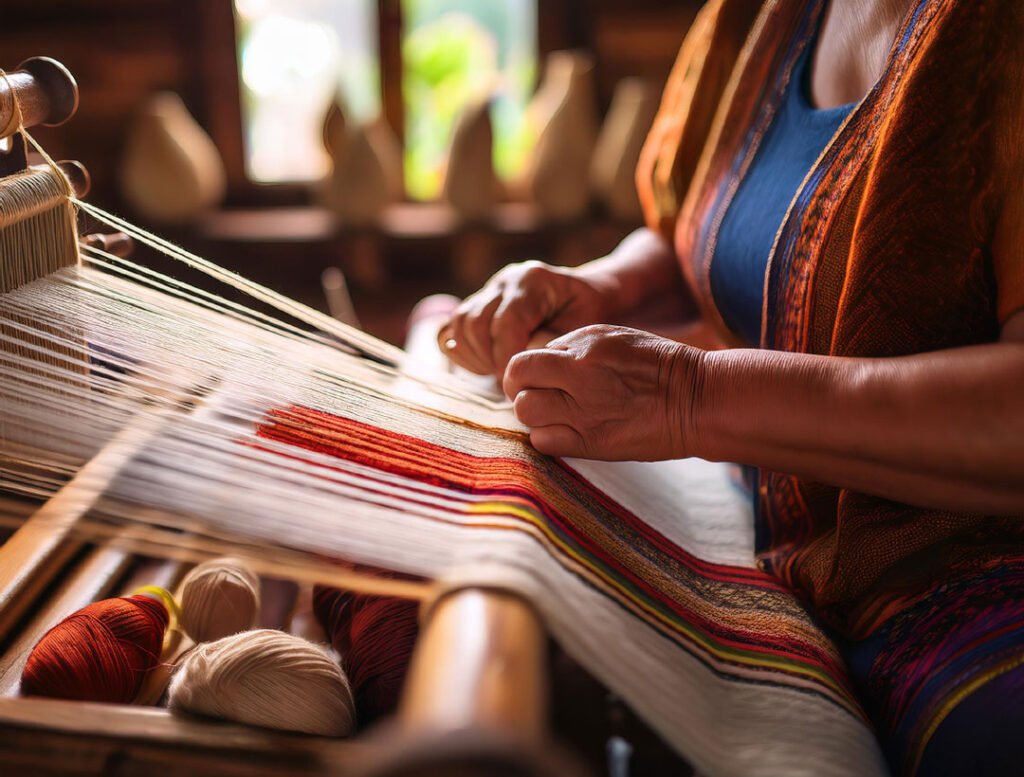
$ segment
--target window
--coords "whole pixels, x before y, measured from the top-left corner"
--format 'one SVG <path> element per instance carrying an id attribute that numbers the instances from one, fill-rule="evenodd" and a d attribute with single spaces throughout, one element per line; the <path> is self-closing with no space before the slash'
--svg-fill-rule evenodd
<path id="1" fill-rule="evenodd" d="M 401 38 L 393 48 L 401 53 L 401 67 L 381 68 L 378 24 L 379 0 L 235 0 L 235 7 L 247 171 L 250 180 L 266 183 L 320 179 L 330 167 L 321 140 L 322 120 L 329 105 L 337 96 L 351 121 L 370 121 L 381 113 L 382 72 L 398 73 L 402 97 L 406 185 L 410 196 L 422 199 L 434 198 L 440 192 L 444 158 L 456 117 L 468 102 L 492 96 L 492 117 L 495 135 L 495 164 L 499 174 L 508 178 L 521 170 L 526 151 L 523 128 L 523 111 L 533 89 L 537 69 L 536 0 L 400 0 Z"/>
<path id="2" fill-rule="evenodd" d="M 403 90 L 406 124 L 405 182 L 411 196 L 424 199 L 436 196 L 441 189 L 443 164 L 453 125 L 464 105 L 493 93 L 492 119 L 495 139 L 495 165 L 500 176 L 508 177 L 520 171 L 525 158 L 523 112 L 533 88 L 537 70 L 536 31 L 536 5 L 534 0 L 403 0 Z"/>
<path id="3" fill-rule="evenodd" d="M 348 116 L 354 120 L 370 119 L 380 112 L 380 71 L 377 50 L 377 0 L 235 0 L 239 63 L 246 148 L 246 166 L 250 179 L 260 182 L 317 180 L 327 172 L 329 161 L 322 145 L 322 120 L 333 99 L 340 98 Z"/>

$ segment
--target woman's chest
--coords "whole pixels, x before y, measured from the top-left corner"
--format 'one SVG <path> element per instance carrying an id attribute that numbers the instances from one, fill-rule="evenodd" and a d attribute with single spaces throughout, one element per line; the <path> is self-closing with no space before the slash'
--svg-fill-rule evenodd
<path id="1" fill-rule="evenodd" d="M 827 108 L 859 101 L 879 78 L 886 64 L 897 32 L 911 5 L 912 0 L 831 0 L 828 4 L 816 51 L 812 54 L 810 85 L 812 103 L 818 107 Z"/>

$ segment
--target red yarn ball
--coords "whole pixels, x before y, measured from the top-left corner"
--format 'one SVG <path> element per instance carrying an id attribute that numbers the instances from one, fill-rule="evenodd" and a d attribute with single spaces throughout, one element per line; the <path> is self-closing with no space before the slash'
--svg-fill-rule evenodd
<path id="1" fill-rule="evenodd" d="M 353 688 L 358 720 L 364 725 L 394 712 L 398 704 L 418 633 L 418 602 L 391 597 L 371 596 L 317 586 L 314 590 L 313 605 L 316 616 L 342 661 L 342 665 Z"/>
<path id="2" fill-rule="evenodd" d="M 32 649 L 22 674 L 20 691 L 24 694 L 85 701 L 129 703 L 136 697 L 148 672 L 158 665 L 165 633 L 169 622 L 169 614 L 163 603 L 144 594 L 95 602 L 76 612 L 49 630 Z"/>

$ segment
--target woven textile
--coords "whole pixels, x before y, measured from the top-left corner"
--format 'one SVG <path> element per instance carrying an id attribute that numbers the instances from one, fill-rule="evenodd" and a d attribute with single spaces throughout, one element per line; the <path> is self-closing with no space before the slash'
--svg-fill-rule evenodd
<path id="1" fill-rule="evenodd" d="M 445 438 L 441 427 L 425 438 L 309 408 L 294 407 L 272 411 L 259 430 L 259 437 L 320 454 L 326 470 L 332 458 L 366 467 L 365 488 L 387 488 L 393 477 L 411 481 L 412 498 L 439 524 L 456 523 L 482 535 L 445 576 L 452 584 L 493 582 L 525 594 L 537 605 L 567 649 L 639 710 L 664 736 L 709 774 L 842 773 L 868 774 L 881 769 L 876 749 L 835 647 L 782 584 L 752 565 L 749 507 L 723 467 L 698 461 L 615 465 L 549 460 L 512 441 L 496 446 L 486 433 L 461 433 L 459 450 L 430 440 Z M 495 534 L 530 538 L 512 557 L 505 538 L 486 539 Z M 612 497 L 612 492 L 632 503 L 639 513 Z M 816 739 L 809 745 L 805 734 L 813 729 Z"/>
<path id="2" fill-rule="evenodd" d="M 433 582 L 408 595 L 441 594 L 447 587 L 490 586 L 528 599 L 564 650 L 623 699 L 704 775 L 868 775 L 884 773 L 883 756 L 854 696 L 837 650 L 788 589 L 755 567 L 750 497 L 733 483 L 728 466 L 694 460 L 653 464 L 558 462 L 531 449 L 509 408 L 442 383 L 426 383 L 320 336 L 207 297 L 186 298 L 177 282 L 128 263 L 87 257 L 87 265 L 58 272 L 0 297 L 3 320 L 23 319 L 17 336 L 65 348 L 85 330 L 89 344 L 74 351 L 81 388 L 59 379 L 69 370 L 14 356 L 0 380 L 4 414 L 0 442 L 11 463 L 9 486 L 35 495 L 92 463 L 123 430 L 146 434 L 132 455 L 121 457 L 85 520 L 75 523 L 82 539 L 130 540 L 132 547 L 159 553 L 239 554 L 271 570 L 295 570 L 303 579 L 388 594 L 377 577 L 359 581 L 349 574 L 353 565 L 366 565 Z M 48 457 L 22 461 L 23 440 L 45 440 Z M 58 477 L 38 478 L 40 463 L 56 461 Z"/>

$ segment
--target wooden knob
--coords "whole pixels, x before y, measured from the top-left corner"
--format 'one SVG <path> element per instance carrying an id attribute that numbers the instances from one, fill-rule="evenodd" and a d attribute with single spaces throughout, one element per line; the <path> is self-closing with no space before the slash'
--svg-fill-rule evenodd
<path id="1" fill-rule="evenodd" d="M 121 258 L 127 258 L 134 251 L 134 242 L 130 236 L 121 232 L 109 233 L 111 234 L 97 233 L 86 235 L 81 238 L 81 243 L 87 246 L 92 247 Z"/>
<path id="2" fill-rule="evenodd" d="M 77 197 L 81 198 L 87 195 L 91 187 L 91 177 L 84 165 L 80 162 L 73 160 L 60 160 L 57 165 L 68 179 Z"/>

